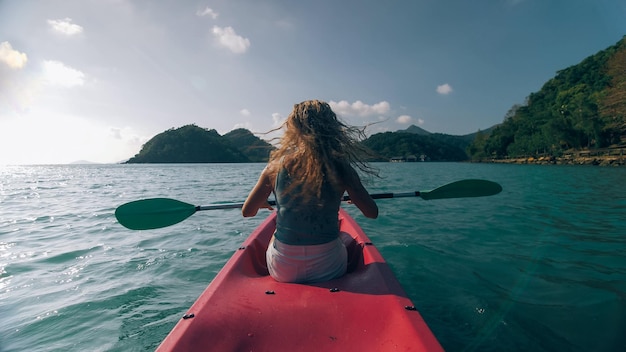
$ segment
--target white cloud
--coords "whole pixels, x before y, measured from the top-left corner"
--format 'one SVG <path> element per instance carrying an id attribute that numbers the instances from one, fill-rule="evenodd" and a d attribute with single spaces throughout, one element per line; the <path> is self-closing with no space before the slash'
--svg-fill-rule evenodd
<path id="1" fill-rule="evenodd" d="M 440 85 L 436 88 L 438 94 L 445 95 L 450 94 L 453 90 L 451 86 L 447 83 L 446 84 Z"/>
<path id="2" fill-rule="evenodd" d="M 69 36 L 79 34 L 83 32 L 83 27 L 79 25 L 72 23 L 72 18 L 66 18 L 61 20 L 47 20 L 47 22 L 52 28 L 54 30 L 59 33 Z"/>
<path id="3" fill-rule="evenodd" d="M 240 114 L 247 117 L 248 116 L 252 115 L 251 114 L 249 110 L 244 108 L 245 109 L 240 110 Z"/>
<path id="4" fill-rule="evenodd" d="M 273 113 L 272 116 L 273 123 L 273 127 L 278 127 L 282 125 L 284 123 L 285 119 L 280 113 Z"/>
<path id="5" fill-rule="evenodd" d="M 424 125 L 425 121 L 421 118 L 414 119 L 414 118 L 408 115 L 402 115 L 396 118 L 396 123 L 401 124 L 407 124 L 411 123 L 411 124 L 420 126 Z"/>
<path id="6" fill-rule="evenodd" d="M 212 18 L 212 19 L 216 19 L 217 18 L 219 14 L 212 9 L 208 7 L 206 7 L 206 8 L 202 10 L 198 10 L 196 13 L 196 15 L 201 17 L 208 16 Z"/>
<path id="7" fill-rule="evenodd" d="M 69 67 L 58 61 L 45 60 L 42 65 L 43 81 L 47 84 L 65 87 L 82 86 L 85 81 L 85 77 L 84 73 L 73 68 Z"/>
<path id="8" fill-rule="evenodd" d="M 5 42 L 0 43 L 0 61 L 6 64 L 9 68 L 14 69 L 21 69 L 27 62 L 27 55 L 16 50 L 14 50 L 9 42 L 5 41 Z"/>
<path id="9" fill-rule="evenodd" d="M 412 121 L 412 117 L 408 115 L 400 115 L 396 120 L 397 123 L 403 124 L 407 124 L 411 122 Z"/>
<path id="10" fill-rule="evenodd" d="M 146 136 L 140 136 L 135 133 L 132 128 L 128 127 L 109 127 L 109 133 L 107 137 L 116 140 L 122 141 L 126 145 L 135 148 L 135 150 L 139 151 L 140 147 L 147 141 L 150 139 Z"/>
<path id="11" fill-rule="evenodd" d="M 366 104 L 359 100 L 355 101 L 354 103 L 350 103 L 344 100 L 338 102 L 330 101 L 329 104 L 335 113 L 340 115 L 357 116 L 362 116 L 383 115 L 389 112 L 390 108 L 390 104 L 386 101 L 382 101 L 373 105 Z"/>
<path id="12" fill-rule="evenodd" d="M 110 136 L 114 138 L 115 139 L 120 140 L 123 138 L 122 135 L 122 130 L 121 128 L 111 127 L 110 130 Z"/>
<path id="13" fill-rule="evenodd" d="M 250 40 L 241 36 L 237 35 L 235 31 L 231 26 L 222 28 L 223 27 L 214 26 L 212 30 L 212 34 L 217 40 L 219 44 L 229 49 L 234 53 L 240 54 L 246 52 L 250 45 Z"/>
<path id="14" fill-rule="evenodd" d="M 28 110 L 41 84 L 36 78 L 26 70 L 21 70 L 26 66 L 28 59 L 26 54 L 13 49 L 10 43 L 7 41 L 0 43 L 0 119 L 5 118 L 4 114 L 13 112 L 22 113 Z"/>

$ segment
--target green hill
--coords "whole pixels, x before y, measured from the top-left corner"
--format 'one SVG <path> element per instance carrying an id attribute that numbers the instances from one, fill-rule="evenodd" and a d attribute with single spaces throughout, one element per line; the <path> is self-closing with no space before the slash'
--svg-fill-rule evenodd
<path id="1" fill-rule="evenodd" d="M 387 161 L 391 160 L 410 161 L 465 161 L 469 160 L 467 149 L 477 136 L 487 134 L 496 127 L 495 126 L 483 131 L 479 131 L 475 133 L 460 136 L 440 133 L 432 133 L 417 126 L 412 125 L 406 129 L 393 132 L 388 132 L 375 134 L 366 139 L 363 143 L 378 155 L 377 161 Z"/>
<path id="2" fill-rule="evenodd" d="M 467 150 L 474 160 L 488 159 L 517 158 L 527 156 L 547 156 L 558 157 L 573 150 L 592 150 L 626 145 L 626 36 L 616 44 L 585 59 L 580 63 L 560 71 L 537 92 L 530 94 L 523 105 L 514 105 L 506 115 L 503 123 L 494 128 L 491 133 L 479 133 Z"/>
<path id="3" fill-rule="evenodd" d="M 239 128 L 225 134 L 224 137 L 231 142 L 232 145 L 236 147 L 248 158 L 250 162 L 263 162 L 268 161 L 270 152 L 275 148 L 265 141 L 257 137 L 247 129 Z"/>
<path id="4" fill-rule="evenodd" d="M 221 163 L 242 162 L 261 161 L 263 153 L 259 151 L 261 149 L 251 146 L 268 145 L 250 133 L 236 130 L 228 137 L 219 135 L 214 129 L 209 130 L 193 125 L 187 125 L 179 128 L 168 130 L 157 135 L 144 144 L 140 152 L 126 162 L 129 163 Z M 250 149 L 255 152 L 249 153 L 241 152 Z M 264 152 L 268 153 L 267 146 Z"/>
<path id="5" fill-rule="evenodd" d="M 465 136 L 456 136 L 438 133 L 431 133 L 419 127 L 413 125 L 405 130 L 401 130 L 396 132 L 388 132 L 375 134 L 366 139 L 363 143 L 378 155 L 377 161 L 401 160 L 404 161 L 462 161 L 469 160 L 465 150 L 473 138 L 471 135 Z"/>

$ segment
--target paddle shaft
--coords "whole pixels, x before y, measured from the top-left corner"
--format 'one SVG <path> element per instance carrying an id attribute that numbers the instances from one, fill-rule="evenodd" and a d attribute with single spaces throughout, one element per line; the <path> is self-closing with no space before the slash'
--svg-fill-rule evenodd
<path id="1" fill-rule="evenodd" d="M 172 199 L 164 198 L 154 198 L 130 202 L 120 206 L 116 210 L 115 215 L 121 225 L 136 230 L 161 228 L 172 225 L 184 220 L 198 211 L 207 210 L 242 208 L 244 203 L 227 203 L 198 206 Z M 409 197 L 420 197 L 425 200 L 453 198 L 480 197 L 495 195 L 503 190 L 499 184 L 491 181 L 470 179 L 457 181 L 450 183 L 429 191 L 419 191 L 399 193 L 387 193 L 369 194 L 374 199 Z M 350 196 L 343 196 L 341 201 L 350 201 Z M 277 202 L 268 200 L 269 206 L 275 206 Z"/>
<path id="2" fill-rule="evenodd" d="M 370 194 L 372 199 L 387 199 L 392 198 L 413 197 L 417 197 L 421 196 L 421 191 L 413 191 L 415 192 L 391 193 L 384 193 Z M 226 203 L 228 204 L 223 204 L 200 206 L 195 206 L 196 211 L 210 210 L 227 209 L 243 208 L 243 203 Z M 342 196 L 342 201 L 349 201 L 351 200 L 350 196 Z M 276 206 L 276 201 L 272 200 L 268 200 L 268 204 L 272 206 Z"/>
<path id="3" fill-rule="evenodd" d="M 420 191 L 414 191 L 416 192 L 392 193 L 386 193 L 370 194 L 372 199 L 386 199 L 390 198 L 413 197 L 420 197 Z M 227 203 L 225 204 L 207 205 L 195 207 L 196 211 L 211 210 L 225 209 L 229 209 L 242 208 L 244 203 Z M 347 195 L 342 197 L 342 201 L 349 201 L 352 199 Z M 274 206 L 276 205 L 276 201 L 272 200 L 268 200 L 269 205 Z"/>

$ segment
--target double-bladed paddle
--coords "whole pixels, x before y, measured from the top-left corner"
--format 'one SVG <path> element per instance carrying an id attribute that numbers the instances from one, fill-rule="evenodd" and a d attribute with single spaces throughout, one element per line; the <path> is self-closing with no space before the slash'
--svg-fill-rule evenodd
<path id="1" fill-rule="evenodd" d="M 181 222 L 198 211 L 207 210 L 241 208 L 244 203 L 231 203 L 202 206 L 197 206 L 173 199 L 165 198 L 152 198 L 129 202 L 118 207 L 115 212 L 118 222 L 129 229 L 140 230 L 163 228 Z M 396 198 L 403 197 L 420 197 L 425 200 L 489 196 L 497 194 L 502 191 L 502 187 L 497 183 L 491 181 L 475 179 L 467 179 L 453 182 L 429 191 L 418 191 L 402 193 L 381 193 L 369 195 L 374 199 Z M 341 201 L 350 201 L 350 196 L 344 196 Z M 275 201 L 268 201 L 270 205 L 276 205 Z"/>

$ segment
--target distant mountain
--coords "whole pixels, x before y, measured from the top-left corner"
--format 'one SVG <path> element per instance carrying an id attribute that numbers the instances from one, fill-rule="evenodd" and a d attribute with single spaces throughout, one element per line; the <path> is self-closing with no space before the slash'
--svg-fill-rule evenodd
<path id="1" fill-rule="evenodd" d="M 460 136 L 438 133 L 433 133 L 414 125 L 410 125 L 407 129 L 390 132 L 375 134 L 365 140 L 364 144 L 378 155 L 376 161 L 465 161 L 469 159 L 466 149 L 478 134 L 487 135 L 493 127 L 486 130 L 466 135 Z"/>
<path id="2" fill-rule="evenodd" d="M 401 132 L 412 133 L 420 135 L 436 135 L 453 137 L 468 141 L 469 142 L 473 141 L 477 134 L 480 133 L 484 134 L 488 134 L 499 125 L 495 125 L 484 130 L 480 130 L 476 132 L 464 135 L 452 135 L 437 133 L 433 133 L 414 125 L 410 125 L 407 129 L 401 130 L 396 131 Z"/>
<path id="3" fill-rule="evenodd" d="M 378 155 L 377 161 L 463 161 L 469 159 L 464 150 L 468 143 L 461 140 L 454 136 L 436 134 L 424 135 L 399 131 L 397 132 L 388 132 L 375 134 L 366 139 L 363 143 L 376 154 Z"/>
<path id="4" fill-rule="evenodd" d="M 394 132 L 388 132 L 375 134 L 366 139 L 363 143 L 376 154 L 378 155 L 377 161 L 464 161 L 470 159 L 465 151 L 467 147 L 472 141 L 475 135 L 457 136 L 439 133 L 432 133 L 417 126 L 411 124 L 407 129 Z"/>
<path id="5" fill-rule="evenodd" d="M 419 135 L 428 135 L 432 134 L 432 133 L 421 128 L 417 126 L 413 125 L 412 125 L 407 128 L 408 129 L 397 131 L 400 132 L 404 132 L 411 133 Z"/>

